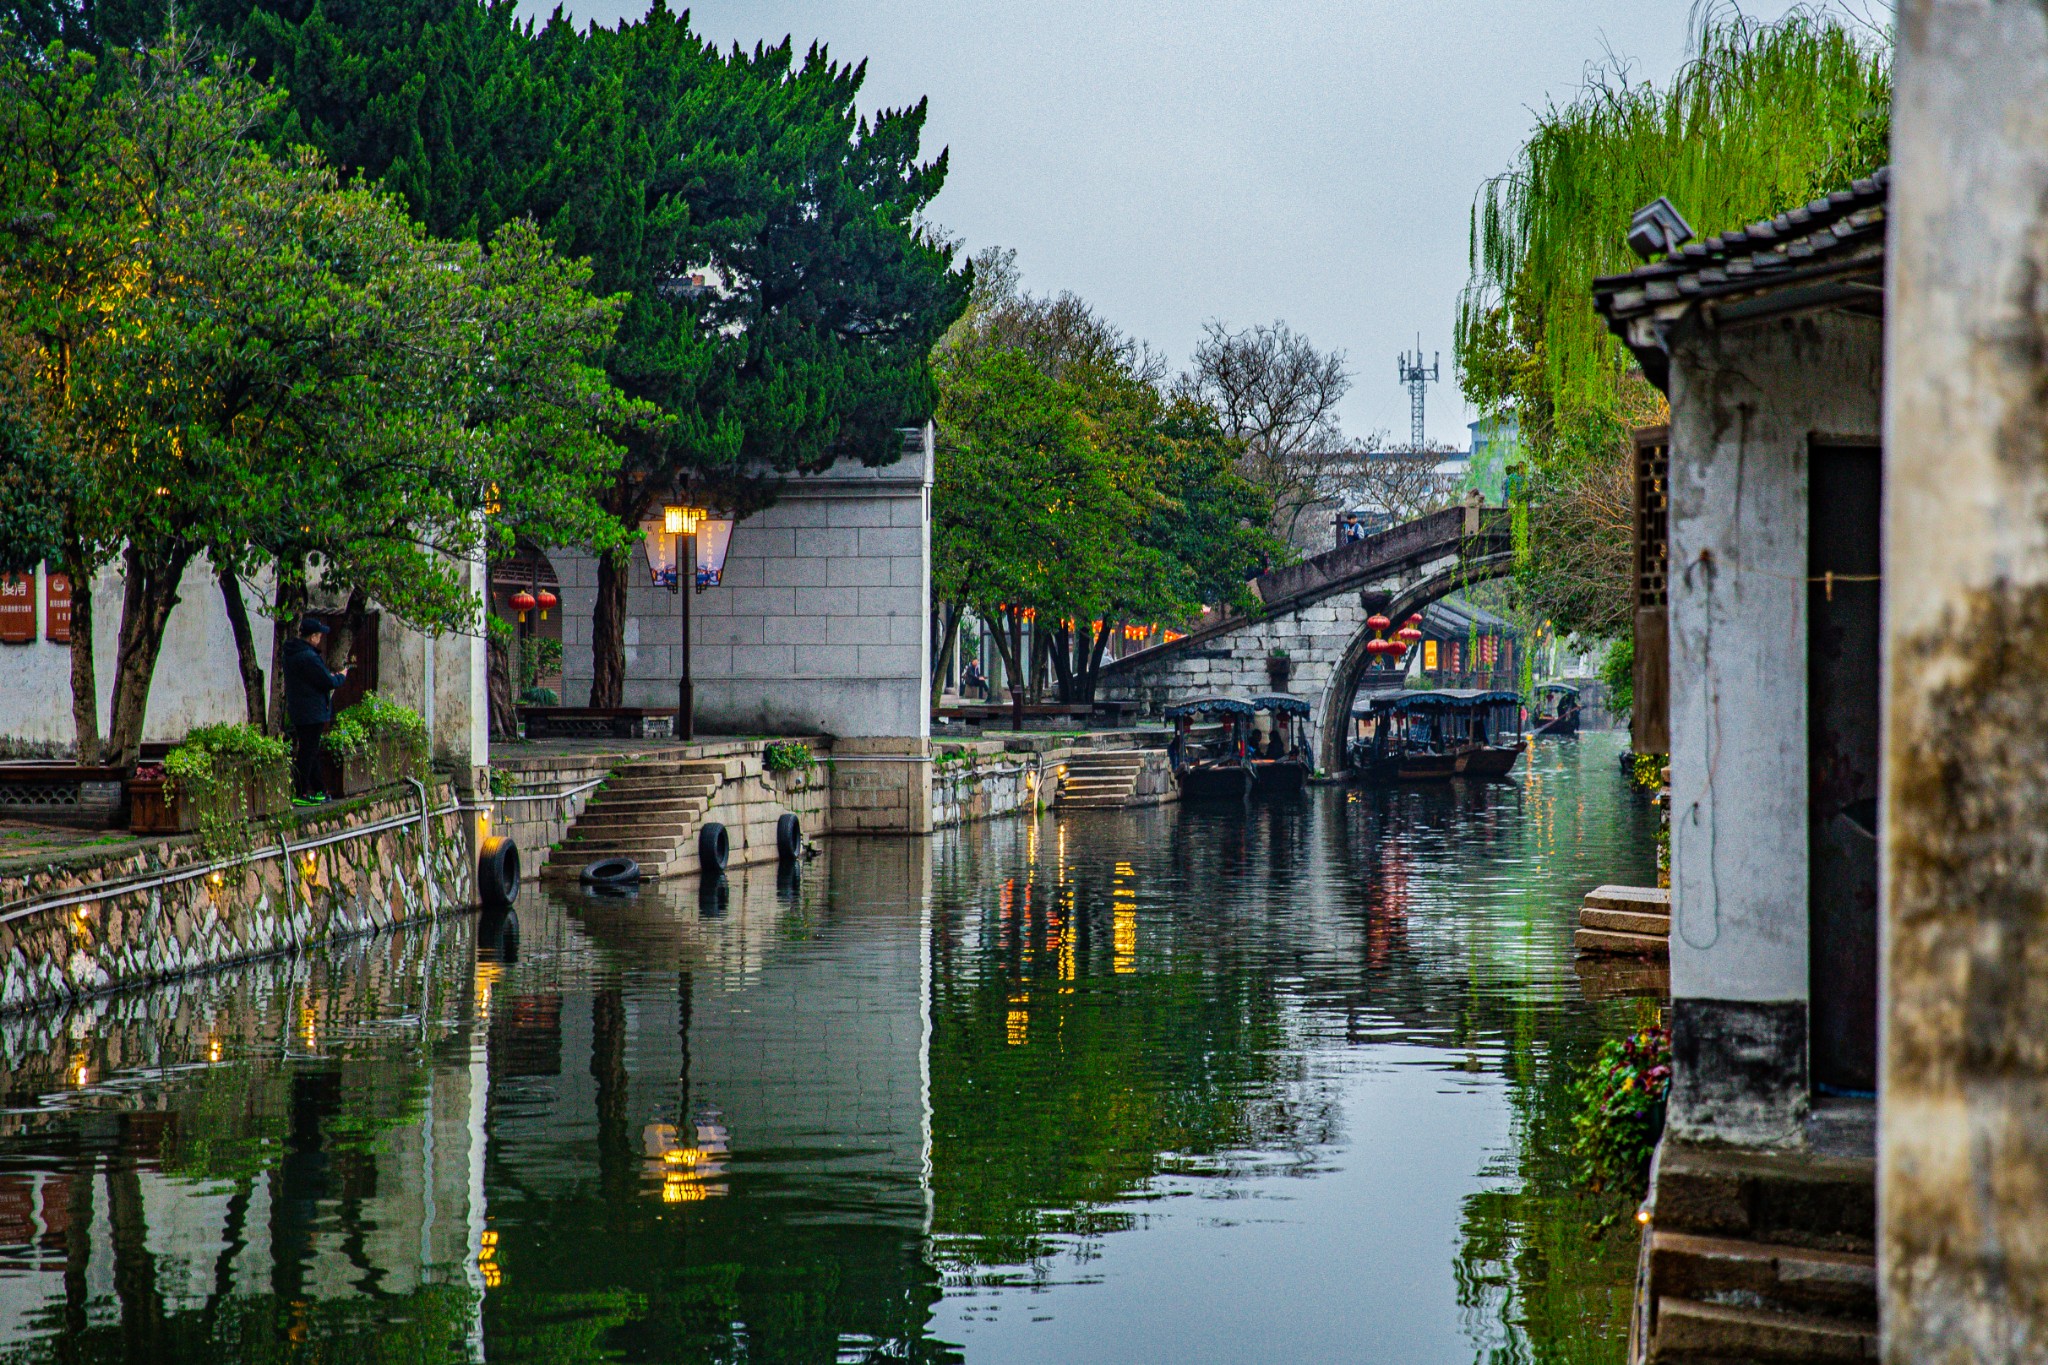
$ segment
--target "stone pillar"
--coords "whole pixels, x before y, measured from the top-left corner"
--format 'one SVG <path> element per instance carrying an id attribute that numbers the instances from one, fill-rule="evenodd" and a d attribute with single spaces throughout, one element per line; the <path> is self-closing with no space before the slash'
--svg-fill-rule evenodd
<path id="1" fill-rule="evenodd" d="M 929 741 L 921 738 L 838 738 L 831 749 L 832 833 L 929 834 L 932 830 L 932 773 Z"/>
<path id="2" fill-rule="evenodd" d="M 1910 0 L 1901 6 L 1894 118 L 1888 362 L 1883 934 L 1879 1248 L 1885 1360 L 1895 1362 L 2014 1361 L 2048 1356 L 2048 10 L 2035 0 Z"/>

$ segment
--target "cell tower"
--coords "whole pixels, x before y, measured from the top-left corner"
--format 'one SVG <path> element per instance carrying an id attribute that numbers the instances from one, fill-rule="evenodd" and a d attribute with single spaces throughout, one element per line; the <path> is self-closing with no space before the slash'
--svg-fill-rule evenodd
<path id="1" fill-rule="evenodd" d="M 1424 368 L 1418 333 L 1416 350 L 1412 356 L 1405 352 L 1399 357 L 1398 368 L 1400 382 L 1409 388 L 1411 399 L 1411 449 L 1418 452 L 1426 447 L 1424 412 L 1427 382 L 1440 381 L 1440 353 L 1434 356 L 1429 366 Z"/>

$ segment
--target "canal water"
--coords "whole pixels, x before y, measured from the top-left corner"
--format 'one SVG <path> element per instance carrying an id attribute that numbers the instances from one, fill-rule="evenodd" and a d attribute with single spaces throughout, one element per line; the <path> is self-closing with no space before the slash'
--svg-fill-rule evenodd
<path id="1" fill-rule="evenodd" d="M 761 1362 L 1620 1361 L 1635 1254 L 1627 1193 L 1581 1190 L 1569 1148 L 1572 1076 L 1649 1007 L 1637 999 L 1589 1002 L 1569 949 L 1578 897 L 1593 884 L 1652 876 L 1654 822 L 1620 773 L 1618 736 L 1540 741 L 1513 782 L 1379 791 L 1318 788 L 1294 803 L 1018 818 L 915 840 L 832 840 L 800 876 L 758 868 L 711 892 L 651 888 L 628 900 L 529 890 L 511 920 L 463 920 L 0 1025 L 0 1361 Z"/>

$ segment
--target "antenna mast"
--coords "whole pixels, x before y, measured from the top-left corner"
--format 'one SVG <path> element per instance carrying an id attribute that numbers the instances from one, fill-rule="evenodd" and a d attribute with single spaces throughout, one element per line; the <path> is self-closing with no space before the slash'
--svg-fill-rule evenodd
<path id="1" fill-rule="evenodd" d="M 1399 381 L 1410 390 L 1411 404 L 1411 450 L 1420 453 L 1426 446 L 1424 415 L 1426 386 L 1431 381 L 1440 381 L 1440 353 L 1432 357 L 1431 362 L 1426 368 L 1422 362 L 1419 333 L 1416 348 L 1412 356 L 1405 352 L 1398 359 Z"/>

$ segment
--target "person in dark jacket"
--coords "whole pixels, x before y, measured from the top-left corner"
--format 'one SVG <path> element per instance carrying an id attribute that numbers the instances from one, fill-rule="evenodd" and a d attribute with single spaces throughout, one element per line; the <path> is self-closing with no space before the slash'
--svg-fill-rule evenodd
<path id="1" fill-rule="evenodd" d="M 309 616 L 299 623 L 297 637 L 286 643 L 282 663 L 286 707 L 293 734 L 295 800 L 301 804 L 316 804 L 326 800 L 320 773 L 320 744 L 328 723 L 332 720 L 331 693 L 346 680 L 347 668 L 335 673 L 327 668 L 319 647 L 330 629 L 325 622 Z"/>

